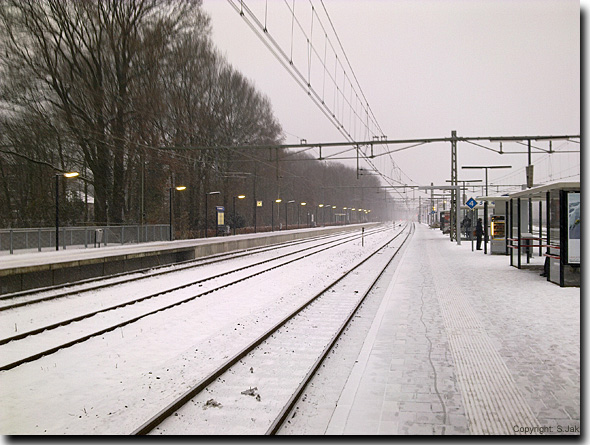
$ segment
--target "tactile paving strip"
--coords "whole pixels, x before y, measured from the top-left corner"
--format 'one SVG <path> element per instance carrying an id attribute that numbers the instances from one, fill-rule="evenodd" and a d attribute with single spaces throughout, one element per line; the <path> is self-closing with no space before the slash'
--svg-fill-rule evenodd
<path id="1" fill-rule="evenodd" d="M 540 426 L 530 407 L 518 389 L 505 363 L 498 353 L 458 282 L 454 284 L 452 268 L 434 259 L 440 258 L 440 254 L 434 251 L 438 248 L 435 243 L 428 246 L 428 257 L 433 275 L 436 291 L 455 364 L 467 416 L 470 422 L 470 433 L 479 435 L 488 434 L 500 435 L 515 434 L 523 427 L 528 427 L 529 434 L 539 431 Z"/>

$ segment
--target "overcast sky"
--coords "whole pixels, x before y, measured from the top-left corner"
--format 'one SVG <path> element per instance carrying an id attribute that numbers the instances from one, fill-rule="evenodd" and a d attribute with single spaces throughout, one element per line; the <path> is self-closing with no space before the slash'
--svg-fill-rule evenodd
<path id="1" fill-rule="evenodd" d="M 503 136 L 580 134 L 580 3 L 572 0 L 464 0 L 361 0 L 312 0 L 318 16 L 314 20 L 313 43 L 319 48 L 325 48 L 318 20 L 329 30 L 330 24 L 324 12 L 325 7 L 376 120 L 388 139 L 449 137 L 454 129 L 458 136 Z M 297 143 L 302 137 L 309 142 L 337 142 L 345 139 L 226 0 L 204 0 L 204 9 L 211 15 L 214 43 L 233 66 L 253 81 L 261 92 L 269 97 L 286 136 L 285 143 Z M 402 181 L 415 184 L 444 184 L 450 177 L 450 143 L 436 143 L 406 150 L 391 156 L 403 173 Z M 501 155 L 461 142 L 458 147 L 459 179 L 484 179 L 483 171 L 461 170 L 461 165 L 514 165 L 512 170 L 490 171 L 490 181 L 505 184 L 523 184 L 527 154 Z M 292 22 L 287 11 L 293 0 L 245 1 L 262 21 L 266 20 L 269 32 L 289 53 Z M 553 155 L 533 154 L 536 183 L 580 173 L 579 155 Z M 308 71 L 304 37 L 299 38 L 294 30 L 294 62 L 304 74 Z M 295 12 L 304 29 L 311 29 L 310 0 L 295 0 Z M 384 156 L 374 163 L 385 174 L 395 176 L 390 157 Z M 315 70 L 322 64 L 312 61 L 311 80 L 318 91 L 327 89 Z M 580 144 L 555 142 L 553 149 L 579 150 Z M 354 132 L 355 140 L 366 140 L 359 123 Z M 523 145 L 503 144 L 504 150 L 527 150 Z M 547 141 L 533 144 L 548 149 Z M 498 150 L 500 144 L 482 143 Z M 337 47 L 337 39 L 331 35 L 330 42 Z"/>

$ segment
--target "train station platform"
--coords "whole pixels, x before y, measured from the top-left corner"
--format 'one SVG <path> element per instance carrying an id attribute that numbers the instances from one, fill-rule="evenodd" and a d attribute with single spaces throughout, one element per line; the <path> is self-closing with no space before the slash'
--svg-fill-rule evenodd
<path id="1" fill-rule="evenodd" d="M 65 250 L 39 252 L 35 251 L 0 255 L 0 295 L 87 279 L 185 261 L 205 256 L 245 249 L 265 246 L 310 237 L 325 235 L 332 233 L 350 231 L 360 231 L 362 227 L 369 228 L 379 223 L 360 224 L 299 229 L 219 237 L 120 245 L 112 245 L 94 248 L 69 248 Z"/>
<path id="2" fill-rule="evenodd" d="M 417 230 L 404 254 L 386 293 L 326 429 L 325 434 L 474 435 L 580 434 L 580 288 L 560 288 L 549 282 L 534 270 L 518 270 L 510 266 L 506 256 L 494 256 L 471 250 L 471 243 L 455 244 L 439 231 L 417 223 Z"/>

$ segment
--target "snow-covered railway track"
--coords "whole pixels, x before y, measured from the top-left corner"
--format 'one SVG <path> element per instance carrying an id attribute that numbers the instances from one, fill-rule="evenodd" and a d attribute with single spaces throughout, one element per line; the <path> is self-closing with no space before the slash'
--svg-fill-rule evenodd
<path id="1" fill-rule="evenodd" d="M 342 232 L 333 234 L 322 235 L 265 246 L 210 255 L 196 259 L 142 269 L 86 279 L 47 287 L 27 290 L 8 294 L 0 295 L 0 312 L 7 310 L 75 295 L 85 292 L 107 288 L 122 284 L 151 278 L 233 259 L 242 258 L 278 249 L 287 248 L 303 244 L 313 243 L 321 240 L 338 238 L 342 237 Z"/>
<path id="2" fill-rule="evenodd" d="M 280 427 L 303 392 L 307 384 L 319 368 L 351 321 L 364 300 L 413 231 L 412 225 L 398 233 L 315 295 L 241 350 L 134 431 L 134 434 L 274 434 Z M 390 246 L 394 240 L 398 240 L 395 246 Z"/>
<path id="3" fill-rule="evenodd" d="M 149 316 L 172 308 L 200 297 L 242 282 L 248 279 L 287 265 L 352 241 L 358 240 L 360 236 L 357 234 L 344 236 L 283 254 L 277 257 L 253 263 L 221 273 L 190 281 L 181 285 L 110 306 L 64 319 L 16 334 L 0 338 L 0 371 L 11 369 L 21 364 L 33 361 L 62 349 L 72 346 L 135 322 Z M 366 232 L 365 236 L 384 232 L 384 227 Z M 292 256 L 295 258 L 285 259 Z"/>

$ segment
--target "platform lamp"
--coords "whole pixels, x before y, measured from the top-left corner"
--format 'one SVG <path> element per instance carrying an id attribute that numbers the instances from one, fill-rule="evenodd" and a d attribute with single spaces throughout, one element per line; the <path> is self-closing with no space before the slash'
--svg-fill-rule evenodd
<path id="1" fill-rule="evenodd" d="M 236 233 L 236 214 L 235 209 L 236 205 L 235 203 L 236 198 L 241 199 L 243 199 L 247 196 L 243 195 L 239 195 L 237 196 L 233 196 L 233 235 L 237 234 Z"/>
<path id="2" fill-rule="evenodd" d="M 208 196 L 211 195 L 216 195 L 222 193 L 219 191 L 214 191 L 212 192 L 207 192 L 205 195 L 205 238 L 209 237 L 208 236 Z"/>
<path id="3" fill-rule="evenodd" d="M 173 206 L 173 194 L 174 190 L 181 191 L 186 190 L 186 186 L 178 186 L 174 187 L 170 187 L 169 190 L 169 240 L 172 241 L 173 239 L 173 228 L 172 224 Z"/>
<path id="4" fill-rule="evenodd" d="M 295 203 L 295 201 L 293 200 L 288 200 L 290 201 L 286 201 L 285 206 L 285 213 L 286 225 L 285 230 L 288 230 L 288 204 Z"/>
<path id="5" fill-rule="evenodd" d="M 492 165 L 487 166 L 462 166 L 462 169 L 485 169 L 485 192 L 486 198 L 488 195 L 488 169 L 503 169 L 512 168 L 512 166 Z M 488 202 L 489 201 L 485 200 L 484 205 L 484 217 L 485 223 L 483 224 L 484 234 L 484 254 L 487 254 L 488 232 L 487 228 L 488 210 Z"/>
<path id="6" fill-rule="evenodd" d="M 301 202 L 299 206 L 297 207 L 298 211 L 297 218 L 298 221 L 297 226 L 298 230 L 300 227 L 300 209 L 302 206 L 306 206 L 308 204 L 305 202 Z"/>
<path id="7" fill-rule="evenodd" d="M 271 231 L 274 231 L 274 204 L 272 204 L 271 207 Z M 283 200 L 279 198 L 274 201 L 277 205 Z"/>
<path id="8" fill-rule="evenodd" d="M 55 236 L 56 243 L 55 247 L 57 252 L 59 249 L 59 177 L 69 178 L 73 178 L 79 176 L 79 172 L 66 172 L 59 174 L 55 174 L 55 184 L 56 206 L 56 213 L 55 211 L 56 219 L 56 238 Z"/>

